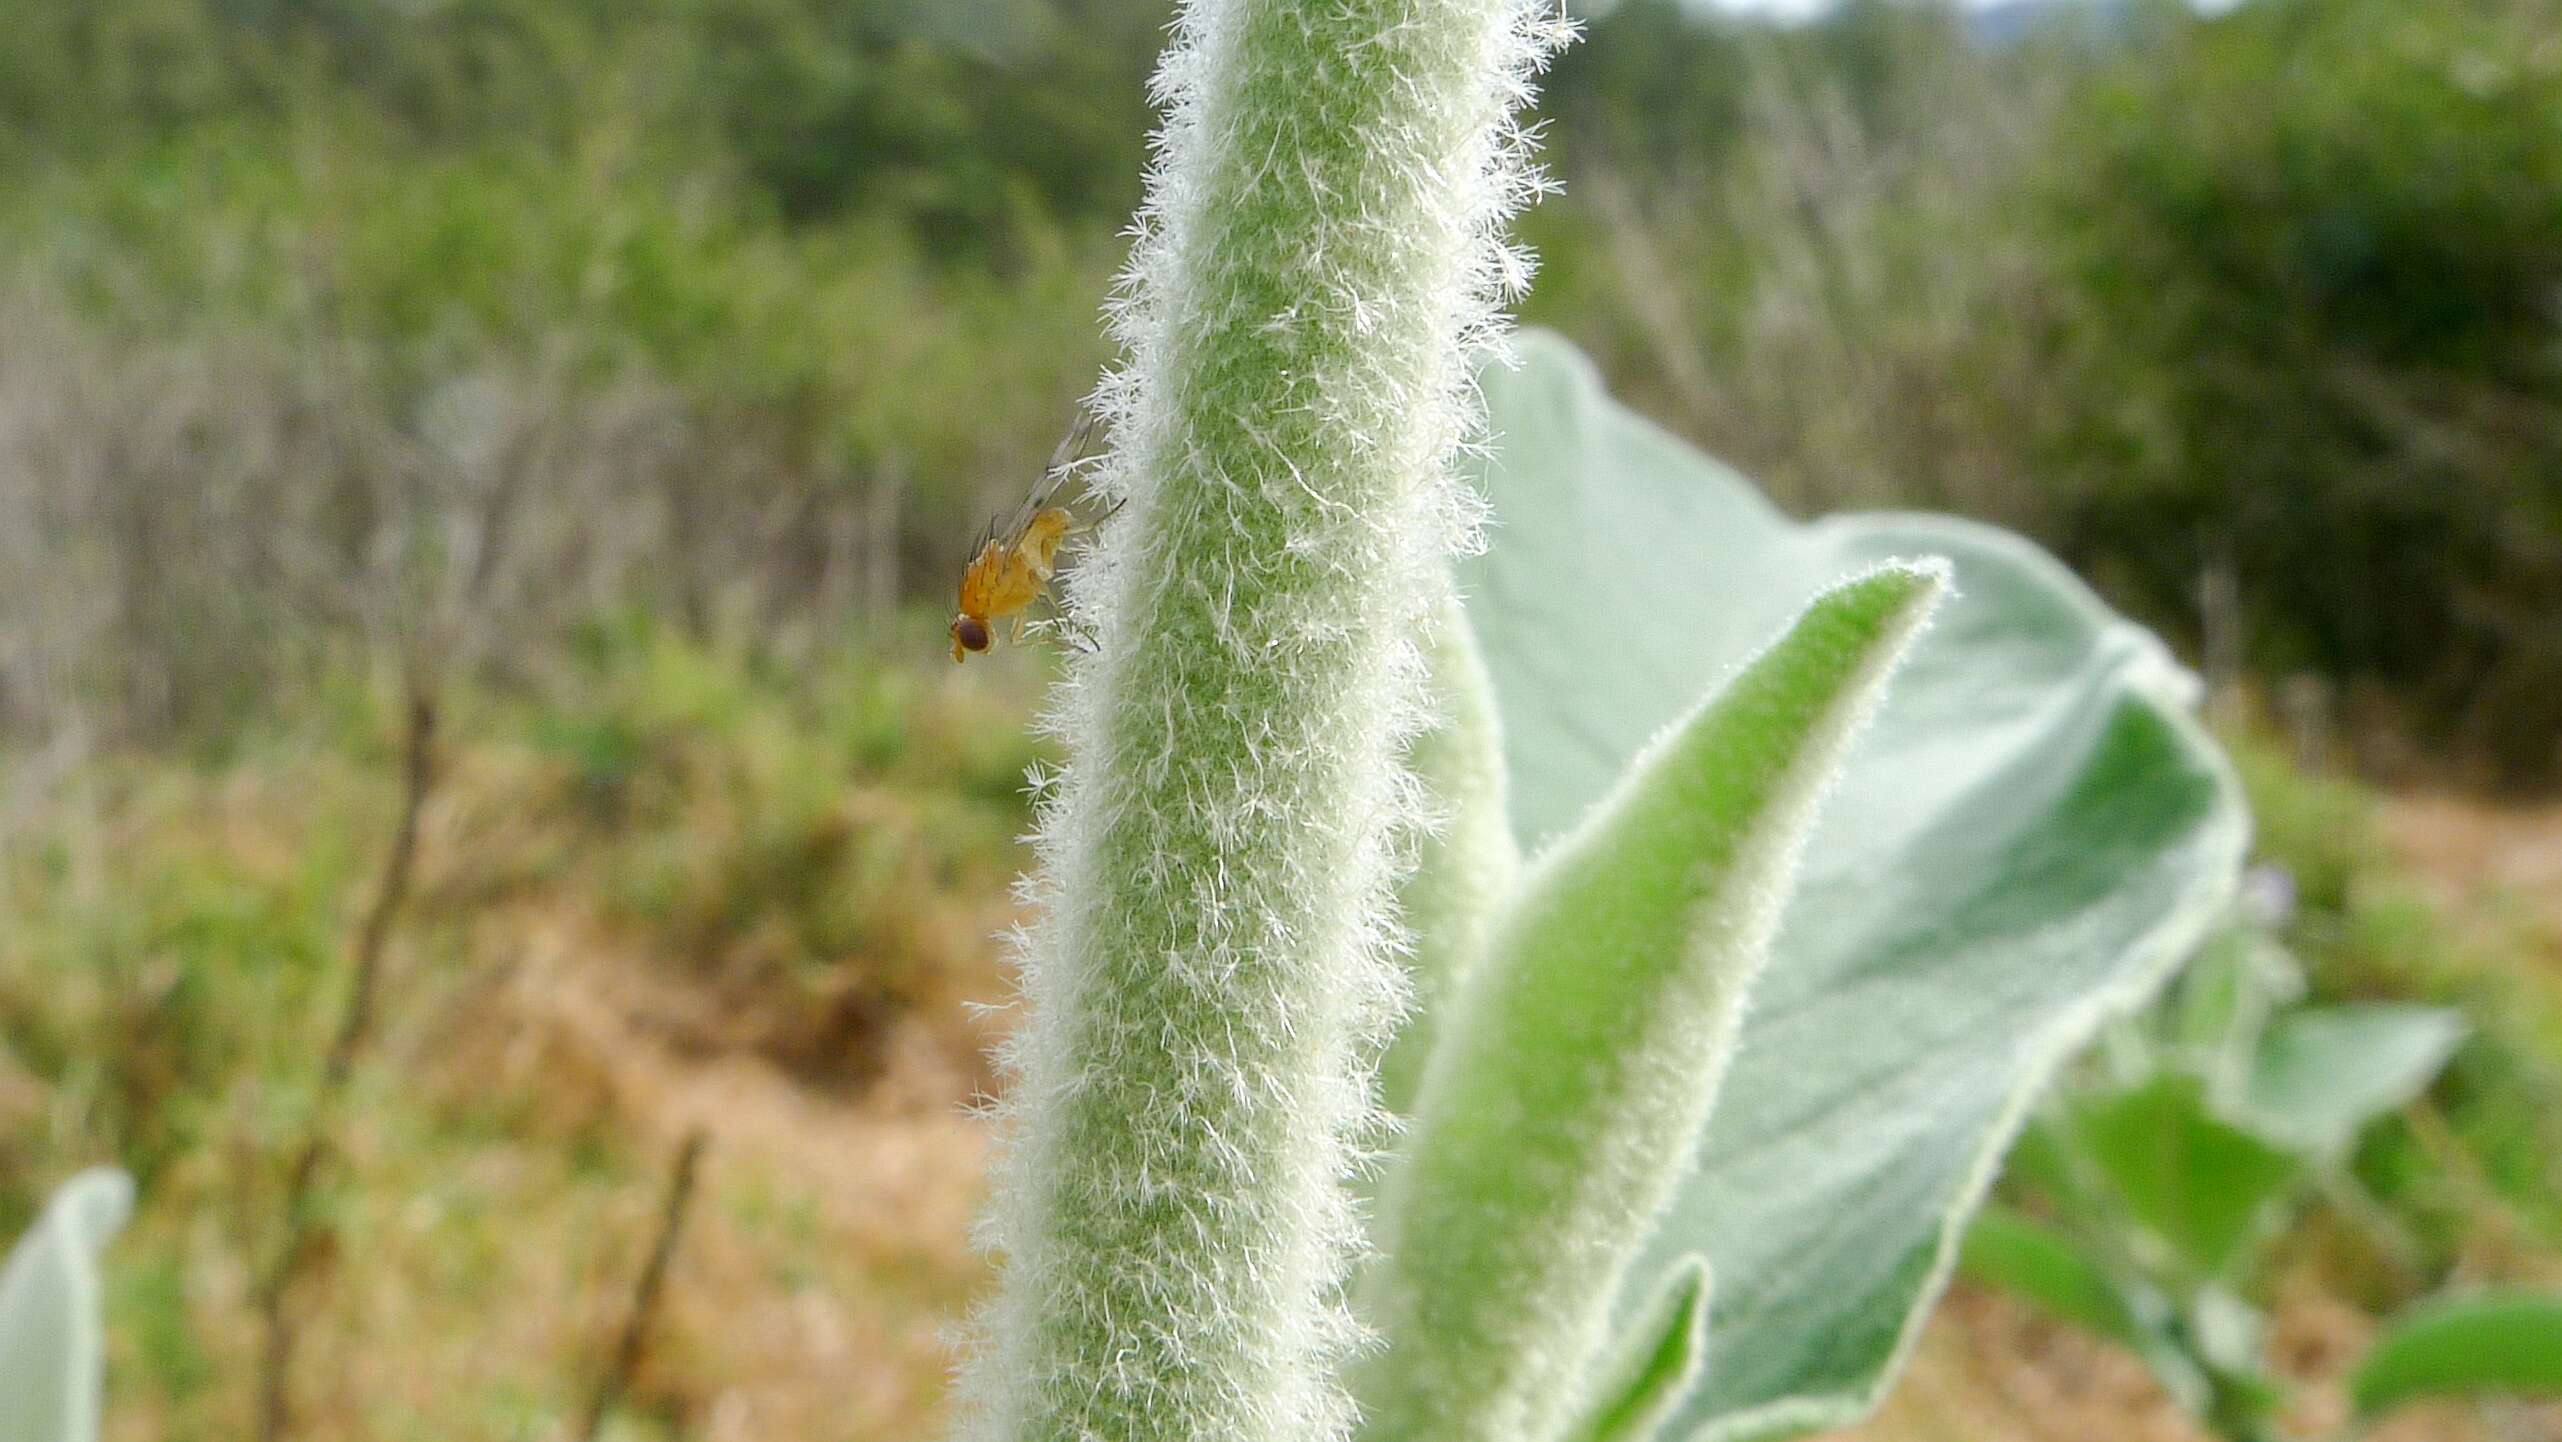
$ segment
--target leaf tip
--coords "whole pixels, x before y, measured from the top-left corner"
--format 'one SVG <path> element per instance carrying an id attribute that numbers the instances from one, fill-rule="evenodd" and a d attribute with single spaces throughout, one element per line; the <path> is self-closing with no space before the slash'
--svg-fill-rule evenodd
<path id="1" fill-rule="evenodd" d="M 1955 593 L 1955 566 L 1948 557 L 1933 554 L 1914 557 L 1899 557 L 1886 560 L 1848 582 L 1848 586 L 1875 585 L 1896 595 L 1907 603 L 1930 610 Z"/>
<path id="2" fill-rule="evenodd" d="M 1562 1435 L 1566 1442 L 1649 1442 L 1703 1374 L 1711 1296 L 1710 1269 L 1703 1254 L 1689 1253 L 1674 1261 L 1639 1319 L 1618 1340 L 1615 1357 L 1596 1374 L 1601 1382 L 1586 1413 Z"/>

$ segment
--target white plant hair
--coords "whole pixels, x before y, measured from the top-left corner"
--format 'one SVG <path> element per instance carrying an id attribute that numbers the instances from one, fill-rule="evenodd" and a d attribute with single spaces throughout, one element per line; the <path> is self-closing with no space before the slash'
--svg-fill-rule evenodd
<path id="1" fill-rule="evenodd" d="M 1420 642 L 1451 555 L 1475 544 L 1483 513 L 1452 465 L 1482 423 L 1471 376 L 1531 266 L 1501 238 L 1505 220 L 1543 188 L 1516 114 L 1569 25 L 1544 0 L 1191 0 L 1155 82 L 1166 119 L 1110 323 L 1126 357 L 1093 398 L 1114 439 L 1093 487 L 1118 513 L 1063 588 L 1071 624 L 1097 644 L 1070 662 L 1047 721 L 1071 758 L 1038 807 L 1036 919 L 1016 948 L 1027 1018 L 1003 1056 L 1012 1078 L 987 1238 L 1002 1277 L 963 1362 L 963 1436 L 975 1442 L 1333 1442 L 1352 1427 L 1338 1366 L 1360 1340 L 1341 1295 L 1361 1238 L 1346 1186 L 1382 1125 L 1369 1072 L 1403 1005 L 1392 888 L 1426 806 L 1401 757 L 1428 717 Z"/>

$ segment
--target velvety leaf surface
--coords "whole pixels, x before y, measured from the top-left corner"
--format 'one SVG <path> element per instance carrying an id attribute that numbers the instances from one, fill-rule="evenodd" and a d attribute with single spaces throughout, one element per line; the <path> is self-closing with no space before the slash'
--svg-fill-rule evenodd
<path id="1" fill-rule="evenodd" d="M 0 1438 L 13 1442 L 93 1442 L 98 1430 L 103 1361 L 100 1287 L 96 1271 L 97 1253 L 123 1225 L 131 1210 L 133 1186 L 122 1172 L 101 1168 L 81 1173 L 62 1185 L 0 1269 Z"/>
<path id="2" fill-rule="evenodd" d="M 1660 1292 L 1620 1341 L 1620 1352 L 1601 1373 L 1602 1387 L 1597 1406 L 1568 1432 L 1568 1442 L 1646 1442 L 1655 1435 L 1668 1412 L 1702 1372 L 1710 1282 L 1703 1259 L 1691 1257 L 1676 1265 Z"/>
<path id="3" fill-rule="evenodd" d="M 1633 1308 L 1680 1255 L 1704 1250 L 1717 1280 L 1708 1373 L 1663 1435 L 1718 1438 L 1806 1430 L 1854 1417 L 1870 1407 L 1952 1264 L 1959 1236 L 2028 1099 L 2107 1016 L 2138 1002 L 2193 945 L 2231 892 L 2247 830 L 2226 766 L 2184 712 L 2191 684 L 2149 634 L 2116 618 L 2051 558 L 2010 534 L 1952 519 L 1882 514 L 1794 524 L 1731 472 L 1607 399 L 1588 364 L 1560 340 L 1524 336 L 1522 367 L 1485 377 L 1497 438 L 1485 478 L 1497 519 L 1490 550 L 1461 569 L 1461 588 L 1498 697 L 1515 832 L 1533 851 L 1574 823 L 1647 739 L 1777 635 L 1817 591 L 1890 558 L 1941 555 L 1954 562 L 1957 593 L 1916 646 L 1819 825 L 1695 1173 L 1628 1289 Z"/>
<path id="4" fill-rule="evenodd" d="M 1675 1196 L 1776 930 L 1796 860 L 1847 749 L 1947 587 L 1944 565 L 1884 566 L 1826 593 L 1767 651 L 1636 759 L 1612 795 L 1523 878 L 1474 973 L 1447 1004 L 1398 1163 L 1385 1182 L 1373 1227 L 1382 1252 L 1362 1290 L 1362 1311 L 1387 1341 L 1355 1374 L 1364 1442 L 1554 1442 L 1584 1395 L 1611 1333 L 1612 1306 L 1649 1227 Z"/>

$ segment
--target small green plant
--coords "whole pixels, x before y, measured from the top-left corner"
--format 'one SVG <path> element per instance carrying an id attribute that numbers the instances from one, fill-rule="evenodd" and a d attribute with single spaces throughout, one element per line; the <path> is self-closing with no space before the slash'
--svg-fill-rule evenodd
<path id="1" fill-rule="evenodd" d="M 2361 1131 L 2423 1094 L 2465 1037 L 2465 1023 L 2452 1011 L 2397 1002 L 2306 1005 L 2303 970 L 2277 939 L 2274 926 L 2293 901 L 2287 873 L 2264 867 L 2253 890 L 2257 906 L 2217 935 L 2157 1008 L 2113 1030 L 2099 1053 L 2028 1129 L 2010 1160 L 2015 1188 L 2034 1194 L 2051 1217 L 1997 1207 L 1976 1219 L 1964 1253 L 1968 1272 L 2137 1352 L 2172 1397 L 2219 1435 L 2244 1442 L 2279 1438 L 2286 1389 L 2261 1360 L 2266 1319 L 2256 1303 L 2275 1239 L 2318 1197 L 2332 1198 L 2349 1216 L 2392 1226 L 2348 1166 Z M 2562 1298 L 2493 1293 L 2442 1298 L 2389 1328 L 2350 1378 L 2355 1420 L 2363 1422 L 2404 1401 L 2476 1390 L 2551 1391 L 2562 1386 Z"/>
<path id="2" fill-rule="evenodd" d="M 1814 1429 L 1859 1415 L 1889 1378 L 2028 1099 L 2109 1015 L 2141 1002 L 2226 903 L 2244 834 L 2230 773 L 2184 712 L 2191 687 L 2155 642 L 2014 536 L 1925 517 L 1789 524 L 1736 479 L 1610 403 L 1581 359 L 1542 339 L 1481 379 L 1496 441 L 1480 466 L 1494 544 L 1466 561 L 1481 500 L 1454 463 L 1477 418 L 1470 376 L 1497 294 L 1525 273 L 1494 230 L 1525 186 L 1509 114 L 1557 29 L 1530 0 L 1201 0 L 1187 7 L 1161 81 L 1171 116 L 1118 327 L 1130 359 L 1101 393 L 1116 442 L 1097 485 L 1125 510 L 1071 580 L 1067 603 L 1099 647 L 1070 661 L 1055 721 L 1071 762 L 1041 811 L 1040 921 L 1021 949 L 1027 1003 L 990 1233 L 1004 1276 L 965 1371 L 966 1435 L 986 1442 L 1703 1439 Z M 1397 1135 L 1366 1227 L 1351 1202 L 1365 1154 L 1393 1136 L 1371 1081 L 1382 1053 Z"/>

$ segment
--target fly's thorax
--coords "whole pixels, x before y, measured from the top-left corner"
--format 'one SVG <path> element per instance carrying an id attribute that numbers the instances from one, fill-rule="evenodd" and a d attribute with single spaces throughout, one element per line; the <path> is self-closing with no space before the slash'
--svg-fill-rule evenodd
<path id="1" fill-rule="evenodd" d="M 1050 508 L 1037 513 L 1027 524 L 1015 548 L 1017 555 L 1046 577 L 1053 569 L 1057 550 L 1074 527 L 1072 517 L 1065 508 Z"/>
<path id="2" fill-rule="evenodd" d="M 966 569 L 960 587 L 959 608 L 963 615 L 985 619 L 1007 615 L 1027 607 L 1039 592 L 1041 581 L 1022 560 L 1017 546 L 1001 542 L 990 542 Z"/>

